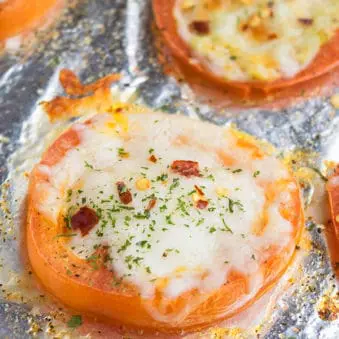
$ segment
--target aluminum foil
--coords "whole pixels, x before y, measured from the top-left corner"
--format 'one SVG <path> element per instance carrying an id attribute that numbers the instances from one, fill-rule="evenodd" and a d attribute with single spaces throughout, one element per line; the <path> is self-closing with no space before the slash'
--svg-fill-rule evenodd
<path id="1" fill-rule="evenodd" d="M 52 327 L 64 322 L 62 315 L 55 325 L 51 325 L 51 317 L 37 312 L 28 299 L 32 298 L 39 299 L 41 291 L 32 289 L 29 280 L 18 278 L 25 269 L 21 240 L 28 173 L 46 145 L 58 131 L 66 126 L 62 124 L 52 125 L 39 105 L 41 101 L 51 99 L 62 92 L 58 79 L 61 68 L 69 68 L 79 75 L 84 82 L 90 82 L 112 72 L 119 72 L 124 76 L 117 87 L 127 96 L 133 95 L 140 103 L 172 113 L 177 112 L 218 124 L 234 123 L 242 130 L 270 142 L 285 153 L 298 150 L 313 154 L 310 161 L 314 167 L 321 169 L 322 159 L 339 160 L 339 139 L 337 135 L 339 120 L 339 111 L 334 109 L 327 97 L 316 97 L 278 112 L 269 109 L 217 110 L 204 104 L 199 104 L 187 85 L 177 83 L 175 79 L 164 75 L 157 60 L 152 31 L 153 20 L 150 0 L 79 0 L 76 5 L 66 9 L 61 15 L 53 32 L 39 37 L 29 53 L 6 51 L 0 58 L 0 179 L 2 183 L 2 192 L 0 228 L 0 281 L 1 285 L 0 318 L 0 338 L 56 337 Z M 291 285 L 289 292 L 278 298 L 265 329 L 259 326 L 244 337 L 287 338 L 339 338 L 339 325 L 338 314 L 320 309 L 325 300 L 334 300 L 337 292 L 336 281 L 330 263 L 324 229 L 324 217 L 306 224 L 305 237 L 310 238 L 308 252 L 301 255 L 302 273 Z M 320 178 L 305 189 L 305 196 L 311 210 L 321 200 L 314 197 L 323 184 Z M 215 331 L 190 335 L 190 337 L 219 338 Z M 59 337 L 77 337 L 81 334 L 60 331 Z M 82 336 L 99 336 L 89 330 Z M 224 331 L 224 338 L 232 335 Z M 29 298 L 24 295 L 26 291 L 31 294 Z M 117 337 L 124 337 L 120 331 Z M 139 332 L 140 337 L 148 337 Z"/>

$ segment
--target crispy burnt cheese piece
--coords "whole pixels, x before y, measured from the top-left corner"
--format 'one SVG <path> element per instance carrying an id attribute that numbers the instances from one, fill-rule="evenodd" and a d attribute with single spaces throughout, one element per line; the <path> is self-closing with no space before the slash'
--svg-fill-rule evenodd
<path id="1" fill-rule="evenodd" d="M 286 0 L 174 0 L 173 13 L 179 35 L 190 49 L 194 58 L 205 66 L 214 74 L 227 80 L 245 82 L 258 81 L 272 81 L 284 78 L 291 78 L 311 64 L 322 47 L 326 43 L 335 35 L 339 27 L 339 2 L 335 0 Z M 325 58 L 324 63 L 331 61 Z"/>
<path id="2" fill-rule="evenodd" d="M 29 257 L 34 271 L 46 289 L 66 304 L 81 312 L 141 327 L 169 331 L 187 328 L 196 329 L 239 312 L 262 295 L 282 274 L 291 262 L 303 223 L 303 212 L 298 184 L 284 164 L 256 140 L 231 128 L 223 128 L 184 117 L 154 113 L 128 113 L 98 114 L 86 121 L 75 123 L 49 147 L 31 174 L 28 203 L 27 240 Z"/>

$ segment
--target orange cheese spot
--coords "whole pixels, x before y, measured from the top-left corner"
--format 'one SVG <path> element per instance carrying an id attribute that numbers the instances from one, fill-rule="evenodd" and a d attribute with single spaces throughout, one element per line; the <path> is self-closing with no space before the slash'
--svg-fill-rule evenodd
<path id="1" fill-rule="evenodd" d="M 232 156 L 228 154 L 224 151 L 222 150 L 218 150 L 217 153 L 218 156 L 223 165 L 228 167 L 229 166 L 233 166 L 235 164 L 235 160 Z"/>
<path id="2" fill-rule="evenodd" d="M 251 152 L 251 155 L 253 159 L 259 159 L 263 158 L 264 154 L 262 150 L 255 144 L 243 138 L 239 138 L 236 143 L 237 146 L 241 148 L 245 149 Z"/>
<path id="3" fill-rule="evenodd" d="M 280 193 L 284 191 L 286 192 L 288 184 L 293 182 L 289 180 L 281 179 L 272 184 L 268 185 L 264 184 L 265 188 L 265 202 L 261 213 L 257 221 L 253 224 L 252 233 L 257 236 L 261 236 L 264 232 L 269 222 L 269 218 L 268 211 L 270 207 Z M 281 202 L 279 206 L 279 211 L 282 217 L 287 220 L 295 227 L 298 225 L 300 217 L 300 211 L 301 205 L 299 197 L 299 193 L 297 188 L 292 190 L 288 190 L 290 198 L 289 200 Z"/>

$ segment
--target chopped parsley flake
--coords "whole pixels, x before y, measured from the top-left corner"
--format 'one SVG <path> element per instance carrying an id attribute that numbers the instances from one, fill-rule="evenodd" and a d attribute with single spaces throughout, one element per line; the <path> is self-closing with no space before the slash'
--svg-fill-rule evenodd
<path id="1" fill-rule="evenodd" d="M 137 241 L 136 245 L 141 247 L 144 248 L 150 249 L 151 248 L 151 244 L 148 244 L 150 243 L 146 240 L 143 240 L 138 242 Z"/>
<path id="2" fill-rule="evenodd" d="M 90 169 L 94 171 L 100 172 L 102 170 L 96 169 L 95 170 L 94 166 L 86 161 L 84 161 L 85 165 L 85 167 Z"/>
<path id="3" fill-rule="evenodd" d="M 97 270 L 99 267 L 97 262 L 98 258 L 98 255 L 95 254 L 91 255 L 91 256 L 87 258 L 87 261 L 94 270 Z"/>
<path id="4" fill-rule="evenodd" d="M 210 226 L 209 233 L 213 233 L 217 230 L 216 229 L 213 225 L 211 228 Z"/>
<path id="5" fill-rule="evenodd" d="M 94 170 L 94 169 L 93 165 L 89 164 L 86 160 L 85 162 L 85 167 L 90 169 Z"/>
<path id="6" fill-rule="evenodd" d="M 67 198 L 66 202 L 70 202 L 72 197 L 72 193 L 73 193 L 72 189 L 68 189 L 67 192 Z"/>
<path id="7" fill-rule="evenodd" d="M 169 248 L 165 250 L 162 255 L 163 257 L 167 257 L 169 253 L 173 253 L 174 252 L 178 254 L 181 252 L 177 249 L 173 248 Z"/>
<path id="8" fill-rule="evenodd" d="M 135 208 L 131 206 L 119 205 L 118 207 L 121 209 L 130 210 L 134 210 Z M 117 210 L 118 212 L 120 211 L 118 210 Z"/>
<path id="9" fill-rule="evenodd" d="M 118 249 L 117 253 L 119 253 L 126 250 L 131 244 L 131 242 L 127 239 L 123 245 Z"/>
<path id="10" fill-rule="evenodd" d="M 207 179 L 209 179 L 213 181 L 214 183 L 215 179 L 214 176 L 211 174 L 207 176 Z"/>
<path id="11" fill-rule="evenodd" d="M 198 220 L 196 224 L 196 226 L 200 226 L 204 221 L 206 219 L 202 218 Z"/>
<path id="12" fill-rule="evenodd" d="M 179 180 L 178 178 L 174 178 L 172 183 L 169 188 L 170 193 L 176 188 L 178 187 L 180 183 L 179 184 Z"/>
<path id="13" fill-rule="evenodd" d="M 59 234 L 54 237 L 57 238 L 64 238 L 62 237 L 66 238 L 73 237 L 77 235 L 76 233 L 67 234 L 67 233 L 65 234 Z"/>
<path id="14" fill-rule="evenodd" d="M 220 230 L 224 231 L 229 232 L 233 234 L 233 233 L 232 229 L 228 226 L 223 218 L 222 217 L 222 221 L 224 226 L 224 228 Z"/>
<path id="15" fill-rule="evenodd" d="M 82 316 L 80 315 L 73 315 L 67 323 L 67 326 L 70 328 L 76 328 L 82 325 L 83 321 L 82 320 Z"/>
<path id="16" fill-rule="evenodd" d="M 166 215 L 166 218 L 165 216 L 167 224 L 174 225 L 175 225 L 171 218 L 171 215 Z"/>
<path id="17" fill-rule="evenodd" d="M 234 211 L 234 208 L 237 207 L 240 211 L 244 211 L 244 209 L 242 203 L 238 200 L 234 200 L 228 197 L 227 196 L 228 202 L 228 212 L 232 213 L 233 215 Z"/>
<path id="18" fill-rule="evenodd" d="M 309 226 L 307 228 L 308 231 L 312 231 L 316 226 L 317 225 L 313 222 L 311 222 Z"/>
<path id="19" fill-rule="evenodd" d="M 159 176 L 157 176 L 156 181 L 162 181 L 163 182 L 167 180 L 168 179 L 168 175 L 166 174 L 162 174 Z"/>
<path id="20" fill-rule="evenodd" d="M 149 219 L 150 215 L 150 212 L 146 210 L 145 209 L 144 213 L 142 213 L 138 212 L 138 213 L 134 215 L 134 218 L 139 219 Z"/>
<path id="21" fill-rule="evenodd" d="M 189 214 L 187 210 L 187 203 L 185 201 L 180 198 L 177 199 L 178 203 L 177 206 L 177 210 L 181 210 L 181 211 L 183 214 L 188 216 Z"/>
<path id="22" fill-rule="evenodd" d="M 141 261 L 144 259 L 141 257 L 133 257 L 132 255 L 128 255 L 125 259 L 125 262 L 128 264 L 128 268 L 131 269 L 132 269 L 133 265 L 139 266 Z"/>
<path id="23" fill-rule="evenodd" d="M 253 177 L 255 178 L 261 173 L 259 172 L 261 171 L 257 170 L 253 173 Z"/>
<path id="24" fill-rule="evenodd" d="M 130 154 L 123 149 L 125 148 L 118 148 L 118 155 L 121 157 L 128 157 L 129 155 Z"/>

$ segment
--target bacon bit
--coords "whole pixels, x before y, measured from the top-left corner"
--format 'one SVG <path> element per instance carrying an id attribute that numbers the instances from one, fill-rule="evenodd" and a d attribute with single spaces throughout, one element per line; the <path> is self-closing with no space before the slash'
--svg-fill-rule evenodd
<path id="1" fill-rule="evenodd" d="M 196 204 L 196 207 L 199 209 L 205 209 L 208 205 L 208 201 L 204 200 L 198 200 Z"/>
<path id="2" fill-rule="evenodd" d="M 276 37 L 278 37 L 276 33 L 272 33 L 268 35 L 268 40 L 273 40 L 278 38 Z"/>
<path id="3" fill-rule="evenodd" d="M 302 24 L 308 26 L 312 25 L 313 23 L 313 19 L 309 18 L 299 18 L 298 21 Z"/>
<path id="4" fill-rule="evenodd" d="M 241 26 L 241 30 L 243 31 L 247 31 L 249 27 L 249 25 L 248 24 L 244 24 Z"/>
<path id="5" fill-rule="evenodd" d="M 200 196 L 204 196 L 204 192 L 201 190 L 199 186 L 195 185 L 194 186 L 194 187 L 197 192 Z"/>
<path id="6" fill-rule="evenodd" d="M 187 177 L 194 176 L 200 176 L 199 167 L 199 163 L 194 161 L 184 160 L 177 160 L 172 163 L 171 168 L 173 171 Z"/>
<path id="7" fill-rule="evenodd" d="M 151 155 L 148 159 L 150 161 L 154 163 L 156 163 L 158 159 L 157 159 L 155 155 Z"/>
<path id="8" fill-rule="evenodd" d="M 117 182 L 116 184 L 120 200 L 123 204 L 129 204 L 131 201 L 132 203 L 132 196 L 131 192 L 127 189 L 127 187 L 124 182 Z"/>
<path id="9" fill-rule="evenodd" d="M 194 204 L 196 208 L 201 209 L 203 209 L 207 207 L 208 203 L 207 199 L 205 197 L 204 193 L 199 186 L 195 185 L 194 186 L 196 192 L 192 194 L 192 199 Z"/>
<path id="10" fill-rule="evenodd" d="M 207 21 L 203 21 L 199 20 L 201 21 L 193 21 L 189 26 L 190 30 L 199 35 L 206 35 L 210 33 L 210 29 L 209 22 Z"/>
<path id="11" fill-rule="evenodd" d="M 86 207 L 81 207 L 71 218 L 71 225 L 73 230 L 79 229 L 81 233 L 82 237 L 83 236 L 87 235 L 92 228 L 98 223 L 99 219 L 95 211 L 92 209 L 85 206 Z"/>
<path id="12" fill-rule="evenodd" d="M 151 199 L 149 202 L 148 206 L 147 206 L 146 210 L 149 211 L 153 208 L 155 207 L 156 203 L 157 200 L 155 199 Z"/>

